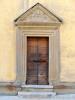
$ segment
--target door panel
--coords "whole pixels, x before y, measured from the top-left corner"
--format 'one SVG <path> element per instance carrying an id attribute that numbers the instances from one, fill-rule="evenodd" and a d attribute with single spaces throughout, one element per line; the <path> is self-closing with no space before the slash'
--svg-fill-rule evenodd
<path id="1" fill-rule="evenodd" d="M 27 68 L 27 84 L 33 84 L 37 85 L 37 63 L 29 62 Z"/>
<path id="2" fill-rule="evenodd" d="M 40 62 L 38 68 L 39 66 L 38 71 L 38 84 L 48 84 L 48 63 L 46 62 Z"/>
<path id="3" fill-rule="evenodd" d="M 48 46 L 48 42 L 49 42 L 47 37 L 28 37 L 27 40 L 27 84 L 32 84 L 37 85 L 35 84 L 39 85 L 37 84 L 43 85 L 44 84 L 48 84 L 48 54 L 49 50 L 48 52 L 49 47 Z"/>

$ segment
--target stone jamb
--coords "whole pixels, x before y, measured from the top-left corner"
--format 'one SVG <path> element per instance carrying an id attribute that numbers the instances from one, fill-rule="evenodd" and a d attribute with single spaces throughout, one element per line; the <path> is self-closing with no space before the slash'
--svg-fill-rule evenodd
<path id="1" fill-rule="evenodd" d="M 51 54 L 49 51 L 49 84 L 52 82 L 50 81 L 54 81 L 58 80 L 59 73 L 57 71 L 59 70 L 59 66 L 57 62 L 58 61 L 52 62 L 50 62 L 50 61 L 54 61 L 50 59 L 54 58 L 53 59 L 55 58 L 56 59 L 60 58 L 58 56 L 58 55 L 57 53 L 57 57 L 55 57 L 57 52 L 57 50 L 54 56 L 54 48 L 57 49 L 55 47 L 59 48 L 55 45 L 57 45 L 56 42 L 58 40 L 54 40 L 55 37 L 56 39 L 57 34 L 57 30 L 52 30 L 54 29 L 50 30 L 40 30 L 42 29 L 38 30 L 27 30 L 23 28 L 24 29 L 20 28 L 18 32 L 19 37 L 20 36 L 17 42 L 19 47 L 19 44 L 21 49 L 19 51 L 17 47 L 17 50 L 19 52 L 17 56 L 19 59 L 19 61 L 17 58 L 18 62 L 17 60 L 18 65 L 21 65 L 16 67 L 19 67 L 16 69 L 19 69 L 19 71 L 17 71 L 17 76 L 16 81 L 20 83 L 18 84 L 25 84 L 26 78 L 26 67 L 27 65 L 26 60 L 27 54 L 26 56 L 27 52 L 27 48 L 26 50 L 27 45 L 27 41 L 26 37 L 29 36 L 39 36 L 44 37 L 45 36 L 49 37 L 49 49 L 51 50 Z M 53 77 L 53 67 L 54 69 L 55 74 Z M 54 65 L 52 64 L 56 64 Z M 57 67 L 56 65 L 57 64 Z"/>

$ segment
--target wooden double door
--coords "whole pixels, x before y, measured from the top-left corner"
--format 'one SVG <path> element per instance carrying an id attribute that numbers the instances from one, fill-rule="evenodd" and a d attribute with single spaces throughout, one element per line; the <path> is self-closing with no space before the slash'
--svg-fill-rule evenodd
<path id="1" fill-rule="evenodd" d="M 26 84 L 37 85 L 47 85 L 48 83 L 48 71 L 49 57 L 48 58 L 49 54 L 49 38 L 47 37 L 27 37 L 27 75 Z"/>

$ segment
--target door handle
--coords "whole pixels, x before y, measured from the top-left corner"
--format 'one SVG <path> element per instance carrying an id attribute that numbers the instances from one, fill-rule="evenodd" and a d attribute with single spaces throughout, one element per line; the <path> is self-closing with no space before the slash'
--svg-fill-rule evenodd
<path id="1" fill-rule="evenodd" d="M 47 60 L 33 60 L 33 62 L 47 62 Z"/>
<path id="2" fill-rule="evenodd" d="M 33 60 L 33 62 L 40 62 L 40 60 Z"/>

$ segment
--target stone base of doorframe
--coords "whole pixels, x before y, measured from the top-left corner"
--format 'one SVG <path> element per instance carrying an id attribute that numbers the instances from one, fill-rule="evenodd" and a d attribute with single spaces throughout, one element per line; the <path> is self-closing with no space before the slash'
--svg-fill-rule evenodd
<path id="1" fill-rule="evenodd" d="M 3 95 L 13 96 L 18 95 L 18 91 L 22 90 L 21 89 L 20 85 L 19 84 L 15 84 L 15 82 L 0 82 L 0 93 L 1 97 Z"/>
<path id="2" fill-rule="evenodd" d="M 18 95 L 18 91 L 21 91 L 21 84 L 13 82 L 0 82 L 0 95 L 7 95 L 11 96 L 9 95 L 13 96 Z M 75 91 L 75 82 L 71 83 L 73 82 L 53 82 L 53 91 L 56 92 L 57 95 L 62 94 L 67 94 L 71 93 L 72 94 L 73 93 L 74 95 Z"/>
<path id="3" fill-rule="evenodd" d="M 57 93 L 58 94 L 73 94 L 71 93 L 75 94 L 75 82 L 53 82 L 53 91 Z"/>

